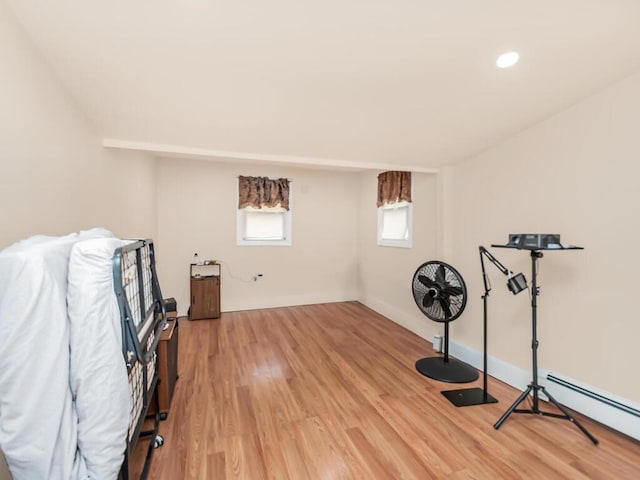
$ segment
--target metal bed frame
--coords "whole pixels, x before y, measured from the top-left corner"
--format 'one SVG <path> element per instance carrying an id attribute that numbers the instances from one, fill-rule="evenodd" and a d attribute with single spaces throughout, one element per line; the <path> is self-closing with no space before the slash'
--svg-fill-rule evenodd
<path id="1" fill-rule="evenodd" d="M 120 311 L 122 330 L 122 348 L 127 370 L 132 404 L 124 459 L 119 478 L 123 480 L 129 480 L 130 458 L 140 437 L 151 437 L 140 479 L 146 479 L 154 449 L 162 445 L 165 440 L 158 433 L 160 419 L 157 390 L 158 375 L 156 350 L 166 321 L 166 311 L 155 268 L 155 253 L 152 239 L 137 240 L 114 251 L 113 264 L 114 287 Z M 142 430 L 152 398 L 155 398 L 155 411 L 152 430 Z"/>

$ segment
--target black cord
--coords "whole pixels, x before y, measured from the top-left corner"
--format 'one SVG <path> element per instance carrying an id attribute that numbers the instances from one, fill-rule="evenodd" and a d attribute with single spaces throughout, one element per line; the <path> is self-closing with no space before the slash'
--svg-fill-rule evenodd
<path id="1" fill-rule="evenodd" d="M 230 269 L 230 268 L 227 262 L 218 260 L 218 263 L 222 264 L 225 268 L 231 278 L 235 280 L 241 281 L 247 283 L 251 283 L 255 280 L 250 279 L 248 280 L 238 277 L 234 276 Z"/>

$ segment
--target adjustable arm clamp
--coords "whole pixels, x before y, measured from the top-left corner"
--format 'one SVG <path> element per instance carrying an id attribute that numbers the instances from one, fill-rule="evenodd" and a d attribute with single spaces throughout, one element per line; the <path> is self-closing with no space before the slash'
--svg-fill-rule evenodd
<path id="1" fill-rule="evenodd" d="M 508 269 L 501 263 L 484 247 L 480 246 L 479 248 L 481 264 L 483 276 L 483 280 L 486 294 L 491 290 L 488 283 L 485 269 L 483 256 L 487 257 L 504 275 L 508 277 L 507 286 L 510 291 L 515 295 L 523 290 L 527 287 L 526 279 L 522 273 L 519 273 L 514 275 L 512 271 Z"/>

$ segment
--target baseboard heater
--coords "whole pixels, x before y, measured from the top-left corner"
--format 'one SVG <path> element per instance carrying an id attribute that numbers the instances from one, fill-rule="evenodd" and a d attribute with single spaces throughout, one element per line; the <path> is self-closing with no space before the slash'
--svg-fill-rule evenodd
<path id="1" fill-rule="evenodd" d="M 565 387 L 574 391 L 580 393 L 600 402 L 617 409 L 640 418 L 640 410 L 634 408 L 582 387 L 574 384 L 552 374 L 547 374 L 546 378 L 551 382 Z"/>

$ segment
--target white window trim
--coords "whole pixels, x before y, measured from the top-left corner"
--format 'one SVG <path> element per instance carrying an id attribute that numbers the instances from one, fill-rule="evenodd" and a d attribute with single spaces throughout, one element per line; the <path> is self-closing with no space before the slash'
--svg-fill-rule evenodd
<path id="1" fill-rule="evenodd" d="M 292 219 L 293 193 L 290 188 L 289 197 L 289 210 L 284 210 L 284 238 L 276 240 L 255 240 L 245 239 L 244 236 L 245 214 L 246 210 L 238 208 L 237 211 L 236 221 L 237 231 L 237 246 L 292 246 Z"/>
<path id="2" fill-rule="evenodd" d="M 408 226 L 407 224 L 408 234 L 406 240 L 388 239 L 382 238 L 383 216 L 383 210 L 390 208 L 394 208 L 394 204 L 378 207 L 377 216 L 377 245 L 387 247 L 412 248 L 413 224 L 413 203 L 411 202 L 406 203 L 408 219 Z"/>

